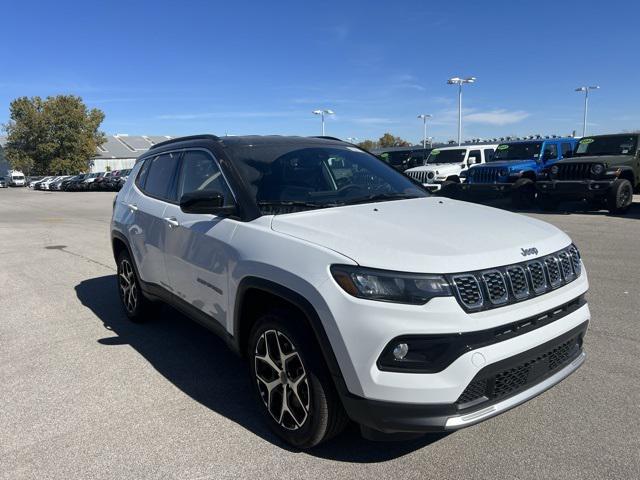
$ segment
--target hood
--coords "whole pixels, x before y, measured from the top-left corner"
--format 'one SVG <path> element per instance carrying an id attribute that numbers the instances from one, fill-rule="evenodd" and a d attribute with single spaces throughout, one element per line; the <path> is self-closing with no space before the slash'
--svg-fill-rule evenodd
<path id="1" fill-rule="evenodd" d="M 612 166 L 633 162 L 635 157 L 632 155 L 602 155 L 600 156 L 586 156 L 570 157 L 562 160 L 557 163 L 604 163 L 608 164 Z"/>
<path id="2" fill-rule="evenodd" d="M 462 164 L 456 163 L 443 163 L 439 164 L 433 163 L 424 166 L 412 168 L 413 169 L 409 169 L 404 173 L 415 171 L 440 171 L 438 172 L 447 171 L 458 171 L 462 169 Z"/>
<path id="3" fill-rule="evenodd" d="M 366 267 L 409 272 L 436 273 L 454 273 L 494 267 L 528 260 L 554 252 L 570 244 L 570 238 L 554 226 L 525 216 L 488 207 L 439 197 L 429 197 L 331 208 L 274 216 L 271 229 L 335 251 Z M 536 248 L 539 254 L 523 257 L 522 248 Z"/>
<path id="4" fill-rule="evenodd" d="M 510 170 L 521 170 L 524 168 L 533 169 L 537 168 L 537 161 L 530 159 L 525 160 L 511 160 L 493 161 L 477 166 L 477 168 L 486 168 L 492 167 L 499 168 L 506 168 Z M 475 166 L 471 168 L 476 168 Z"/>

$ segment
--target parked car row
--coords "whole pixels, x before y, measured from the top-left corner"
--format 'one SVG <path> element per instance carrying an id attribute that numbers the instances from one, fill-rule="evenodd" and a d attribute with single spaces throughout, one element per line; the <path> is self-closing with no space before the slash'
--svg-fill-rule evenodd
<path id="1" fill-rule="evenodd" d="M 555 209 L 563 200 L 587 200 L 593 208 L 606 208 L 613 213 L 625 213 L 632 204 L 634 191 L 640 192 L 640 134 L 612 134 L 586 137 L 579 139 L 571 137 L 514 141 L 493 145 L 449 147 L 433 150 L 423 165 L 403 172 L 433 192 L 440 190 L 441 195 L 458 199 L 483 199 L 510 195 L 514 208 L 529 208 L 538 203 L 543 209 Z"/>
<path id="2" fill-rule="evenodd" d="M 62 191 L 85 191 L 89 190 L 114 191 L 119 191 L 127 180 L 130 169 L 125 169 L 109 172 L 99 172 L 80 174 L 74 176 L 68 175 L 41 177 L 30 180 L 28 187 L 37 190 Z"/>

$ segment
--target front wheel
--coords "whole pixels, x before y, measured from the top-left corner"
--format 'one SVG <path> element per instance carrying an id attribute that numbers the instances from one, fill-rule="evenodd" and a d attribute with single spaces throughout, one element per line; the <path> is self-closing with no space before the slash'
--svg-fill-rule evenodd
<path id="1" fill-rule="evenodd" d="M 625 213 L 629 208 L 633 201 L 633 188 L 631 182 L 628 180 L 619 178 L 614 181 L 609 190 L 607 197 L 607 202 L 610 213 L 617 214 Z"/>
<path id="2" fill-rule="evenodd" d="M 282 439 L 293 446 L 302 449 L 308 449 L 340 433 L 348 421 L 319 348 L 311 332 L 300 324 L 305 320 L 297 317 L 295 313 L 284 310 L 277 310 L 261 317 L 256 323 L 250 336 L 248 351 L 251 380 L 261 409 L 271 429 Z"/>
<path id="3" fill-rule="evenodd" d="M 532 207 L 535 201 L 536 193 L 535 183 L 530 178 L 521 178 L 516 181 L 513 186 L 512 199 L 513 206 L 518 209 L 528 209 Z"/>

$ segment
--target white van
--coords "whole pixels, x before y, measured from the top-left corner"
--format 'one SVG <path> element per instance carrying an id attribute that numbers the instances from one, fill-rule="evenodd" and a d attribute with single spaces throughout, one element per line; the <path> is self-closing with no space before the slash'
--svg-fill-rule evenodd
<path id="1" fill-rule="evenodd" d="M 26 186 L 26 180 L 24 175 L 21 171 L 13 170 L 8 172 L 8 174 L 6 178 L 8 186 L 21 187 Z"/>
<path id="2" fill-rule="evenodd" d="M 417 167 L 409 169 L 404 172 L 407 175 L 423 184 L 430 191 L 436 191 L 440 189 L 443 182 L 447 181 L 460 182 L 460 173 L 464 170 L 468 169 L 471 165 L 484 163 L 492 158 L 497 147 L 497 144 L 467 145 L 447 147 L 433 149 L 426 160 L 424 166 Z"/>

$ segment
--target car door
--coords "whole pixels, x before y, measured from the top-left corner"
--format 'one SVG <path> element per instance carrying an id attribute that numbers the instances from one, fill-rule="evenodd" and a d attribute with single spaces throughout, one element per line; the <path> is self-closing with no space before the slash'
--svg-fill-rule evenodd
<path id="1" fill-rule="evenodd" d="M 234 251 L 230 246 L 230 241 L 238 222 L 233 219 L 206 214 L 194 214 L 182 212 L 177 203 L 169 204 L 164 214 L 166 221 L 166 233 L 165 260 L 170 288 L 173 293 L 226 327 L 228 304 L 228 275 L 230 263 L 234 257 Z M 234 199 L 231 190 L 215 158 L 209 151 L 202 149 L 185 150 L 176 187 L 176 199 L 187 193 L 198 191 L 215 191 L 223 194 L 226 204 L 234 204 Z"/>
<path id="2" fill-rule="evenodd" d="M 166 222 L 164 218 L 164 213 L 173 188 L 180 152 L 170 152 L 146 159 L 136 180 L 135 186 L 125 200 L 126 205 L 132 213 L 132 219 L 129 229 L 129 236 L 135 261 L 143 281 L 166 287 L 168 286 L 164 255 Z"/>

